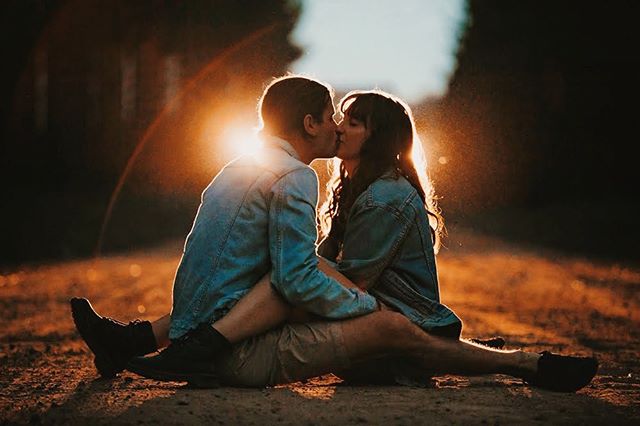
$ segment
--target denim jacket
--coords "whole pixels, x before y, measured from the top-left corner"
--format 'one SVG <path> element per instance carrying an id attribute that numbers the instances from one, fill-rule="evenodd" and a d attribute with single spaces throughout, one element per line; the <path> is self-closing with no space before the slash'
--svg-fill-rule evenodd
<path id="1" fill-rule="evenodd" d="M 364 283 L 370 293 L 383 302 L 407 316 L 411 321 L 427 331 L 442 327 L 462 323 L 453 311 L 441 303 L 433 245 L 426 209 L 416 189 L 404 178 L 389 171 L 372 183 L 355 201 L 348 215 L 341 254 L 338 258 L 337 269 L 357 284 Z M 336 259 L 336 243 L 326 239 L 321 245 L 318 253 L 332 260 Z"/>
<path id="2" fill-rule="evenodd" d="M 295 150 L 283 139 L 269 137 L 259 154 L 243 156 L 229 163 L 214 179 L 204 191 L 194 223 L 186 241 L 183 253 L 174 281 L 170 334 L 170 338 L 176 338 L 203 322 L 213 322 L 220 318 L 270 270 L 272 286 L 288 301 L 318 315 L 330 318 L 346 318 L 369 313 L 377 309 L 377 302 L 373 296 L 358 290 L 348 289 L 319 271 L 316 253 L 316 207 L 318 195 L 318 181 L 313 169 L 301 162 Z"/>

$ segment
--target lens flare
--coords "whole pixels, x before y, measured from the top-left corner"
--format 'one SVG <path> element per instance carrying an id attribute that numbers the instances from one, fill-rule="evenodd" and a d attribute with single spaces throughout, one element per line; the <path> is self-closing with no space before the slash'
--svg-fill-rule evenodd
<path id="1" fill-rule="evenodd" d="M 247 37 L 228 47 L 215 57 L 192 78 L 186 82 L 173 99 L 164 107 L 147 128 L 135 147 L 127 162 L 111 195 L 103 220 L 95 250 L 95 258 L 100 256 L 107 227 L 110 221 L 113 209 L 124 184 L 141 152 L 146 144 L 156 132 L 156 130 L 173 109 L 176 104 L 185 96 L 193 91 L 203 79 L 216 69 L 235 53 L 244 49 L 260 39 L 264 36 L 282 25 L 282 22 L 275 22 L 250 33 Z"/>
<path id="2" fill-rule="evenodd" d="M 427 167 L 427 163 L 424 150 L 423 144 L 421 138 L 422 137 L 415 132 L 413 141 L 412 152 L 412 158 L 414 166 L 418 172 L 419 176 L 423 170 L 426 174 Z"/>
<path id="3" fill-rule="evenodd" d="M 222 134 L 222 140 L 225 150 L 232 159 L 243 155 L 253 155 L 261 148 L 262 144 L 261 140 L 258 138 L 257 131 L 254 129 L 247 127 L 233 125 L 226 128 L 225 129 Z"/>

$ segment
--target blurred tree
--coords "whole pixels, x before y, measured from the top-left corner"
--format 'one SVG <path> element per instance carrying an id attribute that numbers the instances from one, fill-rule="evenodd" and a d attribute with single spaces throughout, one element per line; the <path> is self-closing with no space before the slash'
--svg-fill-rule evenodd
<path id="1" fill-rule="evenodd" d="M 438 166 L 439 180 L 460 198 L 458 205 L 485 207 L 491 205 L 533 205 L 568 199 L 597 198 L 606 195 L 634 196 L 636 192 L 635 162 L 629 151 L 631 139 L 635 137 L 634 124 L 640 90 L 638 71 L 640 57 L 636 54 L 640 5 L 631 1 L 596 2 L 512 1 L 505 0 L 473 1 L 469 5 L 469 27 L 458 54 L 458 67 L 450 82 L 448 94 L 436 109 L 436 126 L 442 134 L 443 154 L 448 156 L 447 166 Z"/>
<path id="2" fill-rule="evenodd" d="M 503 207 L 543 212 L 529 226 L 530 237 L 539 241 L 545 238 L 544 234 L 555 233 L 560 237 L 552 242 L 615 251 L 623 248 L 611 246 L 611 235 L 636 235 L 632 210 L 638 213 L 636 159 L 633 154 L 637 131 L 635 127 L 640 87 L 638 72 L 640 57 L 638 53 L 640 6 L 638 2 L 620 0 L 611 2 L 470 0 L 468 28 L 458 53 L 458 66 L 443 100 L 423 106 L 430 133 L 435 142 L 431 156 L 432 169 L 443 204 L 449 212 L 463 211 L 470 216 Z M 523 233 L 528 224 L 521 223 L 520 229 L 511 228 L 509 234 Z M 573 229 L 571 236 L 563 234 L 563 228 Z M 564 207 L 544 211 L 552 205 Z"/>
<path id="3" fill-rule="evenodd" d="M 255 105 L 265 83 L 273 76 L 281 75 L 301 52 L 287 40 L 300 11 L 298 3 L 286 0 L 133 0 L 12 0 L 2 3 L 3 64 L 1 90 L 2 181 L 8 184 L 3 189 L 2 263 L 31 258 L 88 253 L 95 242 L 109 196 L 133 152 L 146 134 L 145 144 L 125 188 L 125 199 L 156 199 L 160 203 L 172 197 L 192 200 L 231 155 L 221 136 L 230 121 L 250 127 L 256 124 Z M 137 203 L 135 209 L 122 207 L 123 221 L 137 223 L 113 238 L 121 246 L 183 233 L 192 212 L 175 219 L 165 217 L 147 225 L 139 222 L 154 204 Z M 168 208 L 167 214 L 176 215 L 174 208 Z"/>

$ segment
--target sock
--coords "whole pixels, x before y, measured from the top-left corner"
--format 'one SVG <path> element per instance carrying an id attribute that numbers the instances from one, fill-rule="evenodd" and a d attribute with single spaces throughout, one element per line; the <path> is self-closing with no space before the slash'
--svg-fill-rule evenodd
<path id="1" fill-rule="evenodd" d="M 220 352 L 226 352 L 231 351 L 232 345 L 226 337 L 213 327 L 209 327 L 213 332 L 211 335 L 212 343 L 222 351 Z"/>
<path id="2" fill-rule="evenodd" d="M 148 321 L 142 321 L 136 324 L 133 324 L 133 350 L 135 354 L 141 356 L 154 352 L 158 350 L 156 339 L 150 322 Z"/>

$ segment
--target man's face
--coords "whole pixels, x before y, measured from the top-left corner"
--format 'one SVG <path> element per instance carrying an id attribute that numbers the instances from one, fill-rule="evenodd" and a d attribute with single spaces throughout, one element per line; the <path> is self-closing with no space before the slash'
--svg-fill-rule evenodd
<path id="1" fill-rule="evenodd" d="M 325 108 L 322 117 L 322 122 L 318 123 L 319 129 L 316 139 L 314 140 L 315 150 L 317 154 L 317 158 L 330 158 L 335 155 L 337 147 L 337 125 L 333 118 L 335 111 L 332 103 L 329 103 Z"/>

